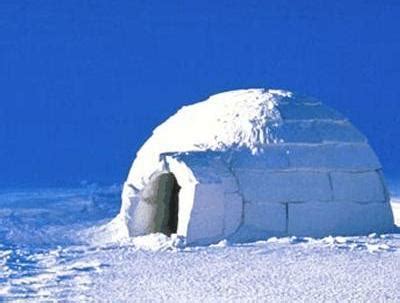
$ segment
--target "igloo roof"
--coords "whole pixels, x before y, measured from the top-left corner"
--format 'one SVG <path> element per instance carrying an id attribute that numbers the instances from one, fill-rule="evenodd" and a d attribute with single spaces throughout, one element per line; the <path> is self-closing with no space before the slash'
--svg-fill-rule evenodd
<path id="1" fill-rule="evenodd" d="M 299 95 L 289 91 L 272 89 L 243 89 L 216 94 L 201 102 L 182 107 L 178 112 L 156 128 L 152 135 L 139 151 L 128 178 L 131 183 L 136 184 L 149 172 L 154 171 L 152 165 L 157 162 L 161 154 L 173 152 L 213 151 L 240 150 L 246 149 L 255 154 L 262 152 L 264 146 L 287 144 L 318 144 L 330 142 L 366 142 L 366 138 L 344 117 L 336 111 L 326 106 L 316 99 Z"/>
<path id="2" fill-rule="evenodd" d="M 287 140 L 292 141 L 297 138 L 288 138 L 288 131 L 281 131 L 283 122 L 295 123 L 293 128 L 305 128 L 304 123 L 314 122 L 318 120 L 324 122 L 344 122 L 344 117 L 334 110 L 325 106 L 315 99 L 296 95 L 291 92 L 282 90 L 250 89 L 225 92 L 211 96 L 207 100 L 183 107 L 175 114 L 155 129 L 151 138 L 146 142 L 146 146 L 156 145 L 164 151 L 178 151 L 223 150 L 234 147 L 245 147 L 255 152 L 264 144 L 281 143 Z M 324 139 L 324 134 L 320 134 L 318 139 L 315 134 L 310 138 L 314 141 Z M 303 135 L 298 141 L 305 141 L 307 136 Z"/>

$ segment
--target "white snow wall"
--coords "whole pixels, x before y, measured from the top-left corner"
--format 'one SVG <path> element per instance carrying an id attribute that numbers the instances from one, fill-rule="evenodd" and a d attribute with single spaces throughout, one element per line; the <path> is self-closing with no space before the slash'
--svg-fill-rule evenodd
<path id="1" fill-rule="evenodd" d="M 178 234 L 186 237 L 188 243 L 205 244 L 227 238 L 237 241 L 249 241 L 274 236 L 290 235 L 320 237 L 330 235 L 352 235 L 390 232 L 393 228 L 393 219 L 388 196 L 382 175 L 380 165 L 374 153 L 366 143 L 328 143 L 319 145 L 283 144 L 265 146 L 262 153 L 255 155 L 246 150 L 230 152 L 199 152 L 168 154 L 161 155 L 162 168 L 160 172 L 173 172 L 181 188 L 179 199 Z M 136 213 L 132 227 L 133 235 L 140 234 L 140 223 L 143 218 L 143 213 Z"/>
<path id="2" fill-rule="evenodd" d="M 179 203 L 188 204 L 193 208 L 182 217 L 190 220 L 181 232 L 187 237 L 188 242 L 207 243 L 226 238 L 231 238 L 238 241 L 247 241 L 274 236 L 294 235 L 320 237 L 330 235 L 353 235 L 389 232 L 393 230 L 393 217 L 379 162 L 370 147 L 365 143 L 348 144 L 328 143 L 315 146 L 299 144 L 282 144 L 264 147 L 262 154 L 254 155 L 245 150 L 230 153 L 200 152 L 166 155 L 162 157 L 166 163 L 173 163 L 172 170 L 179 163 L 190 169 L 196 182 L 189 199 L 182 196 Z"/>

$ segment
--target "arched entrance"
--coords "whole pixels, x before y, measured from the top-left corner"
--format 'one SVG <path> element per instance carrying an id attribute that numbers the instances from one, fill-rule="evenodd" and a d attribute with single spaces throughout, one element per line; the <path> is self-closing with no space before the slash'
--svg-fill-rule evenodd
<path id="1" fill-rule="evenodd" d="M 152 233 L 160 232 L 169 236 L 170 235 L 177 232 L 178 223 L 179 193 L 180 187 L 175 177 L 172 173 L 163 173 L 154 177 L 153 177 L 144 189 L 141 196 L 141 200 L 150 206 L 150 215 L 148 218 L 147 232 Z"/>

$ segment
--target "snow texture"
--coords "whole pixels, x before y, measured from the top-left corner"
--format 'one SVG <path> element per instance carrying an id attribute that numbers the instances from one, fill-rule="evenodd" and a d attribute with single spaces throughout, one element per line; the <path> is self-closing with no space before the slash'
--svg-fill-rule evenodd
<path id="1" fill-rule="evenodd" d="M 165 173 L 174 174 L 181 188 L 179 194 L 178 235 L 186 238 L 187 243 L 207 244 L 228 238 L 232 241 L 249 241 L 268 236 L 296 235 L 309 236 L 350 235 L 392 231 L 394 226 L 389 200 L 379 161 L 363 135 L 341 114 L 315 99 L 280 90 L 250 89 L 226 92 L 212 96 L 206 100 L 183 108 L 155 129 L 152 135 L 138 152 L 123 189 L 121 211 L 117 218 L 106 228 L 113 239 L 147 234 L 150 226 L 148 211 L 149 207 L 141 197 L 152 185 L 155 176 Z"/>
<path id="2" fill-rule="evenodd" d="M 120 203 L 118 187 L 107 188 L 94 187 L 75 189 L 38 189 L 0 193 L 0 302 L 224 302 L 400 302 L 399 268 L 400 264 L 400 228 L 393 234 L 373 234 L 352 237 L 330 236 L 318 239 L 303 237 L 264 238 L 260 241 L 243 244 L 233 243 L 225 239 L 211 246 L 186 246 L 185 239 L 174 235 L 152 234 L 109 243 L 99 242 L 95 236 L 102 232 L 104 222 L 111 219 L 118 210 Z M 400 225 L 400 198 L 391 198 L 396 222 Z"/>

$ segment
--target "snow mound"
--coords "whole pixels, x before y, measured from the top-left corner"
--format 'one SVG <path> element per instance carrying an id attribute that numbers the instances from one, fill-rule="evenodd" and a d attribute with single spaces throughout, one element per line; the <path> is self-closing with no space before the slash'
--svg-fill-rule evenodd
<path id="1" fill-rule="evenodd" d="M 286 236 L 291 235 L 321 237 L 329 235 L 356 235 L 374 232 L 390 232 L 394 226 L 389 202 L 389 197 L 383 177 L 381 164 L 365 138 L 343 115 L 315 99 L 283 90 L 267 89 L 248 89 L 220 93 L 200 102 L 182 108 L 154 130 L 152 135 L 139 150 L 131 168 L 123 189 L 121 211 L 117 218 L 104 229 L 103 235 L 111 241 L 158 232 L 169 235 L 175 233 L 186 238 L 188 243 L 214 243 L 227 238 L 233 241 L 251 241 L 271 236 Z"/>

